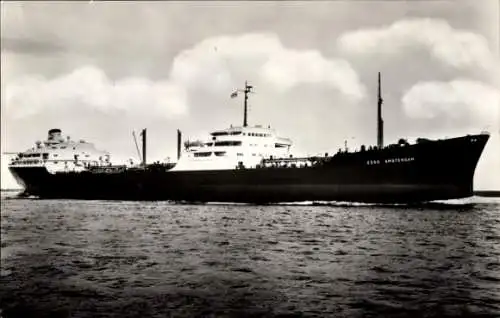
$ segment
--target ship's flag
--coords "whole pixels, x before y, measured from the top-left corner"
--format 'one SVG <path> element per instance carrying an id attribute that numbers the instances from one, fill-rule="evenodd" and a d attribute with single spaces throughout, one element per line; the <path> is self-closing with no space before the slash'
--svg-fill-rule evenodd
<path id="1" fill-rule="evenodd" d="M 237 96 L 237 91 L 233 92 L 230 96 L 232 98 L 236 98 Z"/>

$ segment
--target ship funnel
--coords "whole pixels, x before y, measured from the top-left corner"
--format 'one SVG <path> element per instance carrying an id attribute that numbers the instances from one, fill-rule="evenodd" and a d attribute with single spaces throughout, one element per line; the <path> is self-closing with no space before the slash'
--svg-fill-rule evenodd
<path id="1" fill-rule="evenodd" d="M 377 146 L 379 149 L 383 147 L 383 132 L 384 128 L 383 127 L 382 110 L 382 106 L 383 100 L 381 96 L 381 75 L 379 71 L 378 76 L 378 98 L 377 119 Z"/>
<path id="2" fill-rule="evenodd" d="M 53 128 L 55 129 L 50 129 L 48 132 L 48 136 L 47 140 L 51 142 L 59 142 L 64 141 L 61 135 L 61 129 Z"/>
<path id="3" fill-rule="evenodd" d="M 178 128 L 177 130 L 177 160 L 179 160 L 181 156 L 181 150 L 182 134 L 181 132 Z"/>

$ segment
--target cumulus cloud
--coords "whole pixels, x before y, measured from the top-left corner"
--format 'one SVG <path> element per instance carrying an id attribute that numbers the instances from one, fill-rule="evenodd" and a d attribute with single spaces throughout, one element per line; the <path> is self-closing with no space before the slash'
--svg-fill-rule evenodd
<path id="1" fill-rule="evenodd" d="M 40 76 L 29 76 L 6 83 L 5 95 L 6 109 L 8 115 L 14 119 L 36 114 L 46 110 L 63 110 L 78 107 L 83 107 L 105 112 L 120 111 L 125 111 L 133 116 L 148 113 L 153 116 L 163 116 L 170 117 L 183 114 L 187 111 L 187 93 L 182 87 L 168 81 L 154 82 L 144 78 L 127 78 L 112 82 L 102 70 L 92 66 L 80 67 L 69 74 L 52 79 L 47 79 Z"/>
<path id="2" fill-rule="evenodd" d="M 497 130 L 500 123 L 500 93 L 496 87 L 500 78 L 500 62 L 491 50 L 485 37 L 477 33 L 453 28 L 445 20 L 425 18 L 415 18 L 396 21 L 391 24 L 375 28 L 366 28 L 344 33 L 337 40 L 337 46 L 341 52 L 350 56 L 360 56 L 372 58 L 377 55 L 391 58 L 408 54 L 423 49 L 429 53 L 433 59 L 457 70 L 478 70 L 490 75 L 490 84 L 464 78 L 458 78 L 449 82 L 431 81 L 415 83 L 403 93 L 401 99 L 403 110 L 408 117 L 426 120 L 452 120 L 468 126 L 482 127 Z M 409 70 L 417 61 L 407 61 Z M 428 74 L 435 74 L 431 70 Z"/>
<path id="3" fill-rule="evenodd" d="M 285 48 L 275 34 L 246 34 L 237 36 L 219 36 L 206 39 L 186 50 L 180 52 L 174 59 L 170 73 L 164 81 L 152 81 L 146 78 L 125 78 L 112 82 L 103 71 L 93 66 L 81 67 L 68 74 L 52 79 L 48 79 L 38 76 L 29 76 L 6 83 L 6 105 L 8 115 L 17 118 L 36 114 L 42 110 L 55 109 L 67 109 L 73 107 L 84 107 L 107 112 L 114 111 L 124 111 L 132 115 L 141 115 L 146 113 L 152 116 L 170 117 L 185 114 L 188 109 L 188 92 L 190 88 L 204 88 L 226 94 L 229 87 L 234 87 L 236 79 L 248 77 L 271 84 L 275 90 L 286 90 L 303 83 L 323 84 L 332 87 L 354 101 L 358 101 L 364 97 L 365 91 L 356 73 L 346 61 L 338 59 L 327 59 L 315 50 L 299 51 Z"/>
<path id="4" fill-rule="evenodd" d="M 450 116 L 454 118 L 469 118 L 470 121 L 498 127 L 500 112 L 500 92 L 496 89 L 480 82 L 463 79 L 459 79 L 448 82 L 422 82 L 418 83 L 406 91 L 402 99 L 403 108 L 408 116 L 416 118 L 435 118 L 443 115 Z"/>
<path id="5" fill-rule="evenodd" d="M 275 34 L 261 33 L 253 33 L 239 36 L 222 36 L 209 38 L 180 54 L 174 59 L 171 77 L 176 82 L 196 84 L 214 88 L 226 86 L 239 74 L 243 73 L 273 85 L 273 88 L 280 90 L 287 90 L 299 84 L 309 83 L 327 85 L 336 89 L 347 97 L 357 101 L 363 98 L 365 94 L 365 90 L 356 73 L 347 61 L 340 59 L 329 59 L 325 57 L 317 50 L 297 50 L 285 48 Z"/>
<path id="6" fill-rule="evenodd" d="M 478 67 L 489 70 L 493 67 L 500 70 L 498 62 L 489 47 L 486 39 L 481 35 L 470 31 L 453 29 L 445 20 L 419 18 L 397 21 L 388 26 L 377 28 L 359 30 L 347 32 L 338 38 L 337 43 L 340 49 L 350 54 L 368 54 L 375 53 L 394 54 L 403 53 L 416 47 L 426 47 L 435 58 L 453 67 L 459 68 Z"/>

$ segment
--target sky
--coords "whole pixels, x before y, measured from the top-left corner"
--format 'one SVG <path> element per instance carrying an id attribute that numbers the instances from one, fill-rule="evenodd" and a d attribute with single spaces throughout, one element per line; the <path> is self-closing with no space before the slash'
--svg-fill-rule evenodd
<path id="1" fill-rule="evenodd" d="M 65 135 L 92 142 L 100 149 L 109 151 L 117 162 L 138 157 L 131 131 L 148 128 L 148 161 L 176 158 L 176 130 L 181 129 L 184 138 L 196 139 L 205 136 L 207 132 L 241 124 L 243 119 L 242 98 L 229 99 L 229 95 L 247 81 L 255 88 L 249 100 L 248 124 L 272 125 L 282 136 L 292 138 L 296 154 L 316 154 L 335 151 L 347 140 L 349 148 L 376 144 L 377 73 L 381 71 L 386 143 L 395 142 L 400 138 L 444 138 L 489 131 L 491 136 L 477 167 L 474 183 L 475 189 L 500 189 L 500 111 L 499 4 L 497 0 L 463 1 L 337 1 L 246 2 L 242 1 L 200 2 L 191 1 L 169 2 L 26 2 L 2 1 L 1 6 L 1 145 L 2 157 L 1 188 L 17 187 L 7 168 L 9 157 L 3 152 L 20 152 L 32 147 L 36 140 L 45 140 L 49 129 L 60 128 Z"/>

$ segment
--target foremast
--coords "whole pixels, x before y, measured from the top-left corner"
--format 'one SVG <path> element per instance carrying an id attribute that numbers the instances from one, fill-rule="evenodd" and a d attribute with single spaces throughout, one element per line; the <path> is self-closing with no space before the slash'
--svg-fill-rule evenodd
<path id="1" fill-rule="evenodd" d="M 377 146 L 379 149 L 383 148 L 383 143 L 384 145 L 383 138 L 383 132 L 384 128 L 383 127 L 384 123 L 382 117 L 382 106 L 383 100 L 381 94 L 381 75 L 379 71 L 378 74 L 378 97 L 377 118 Z"/>

